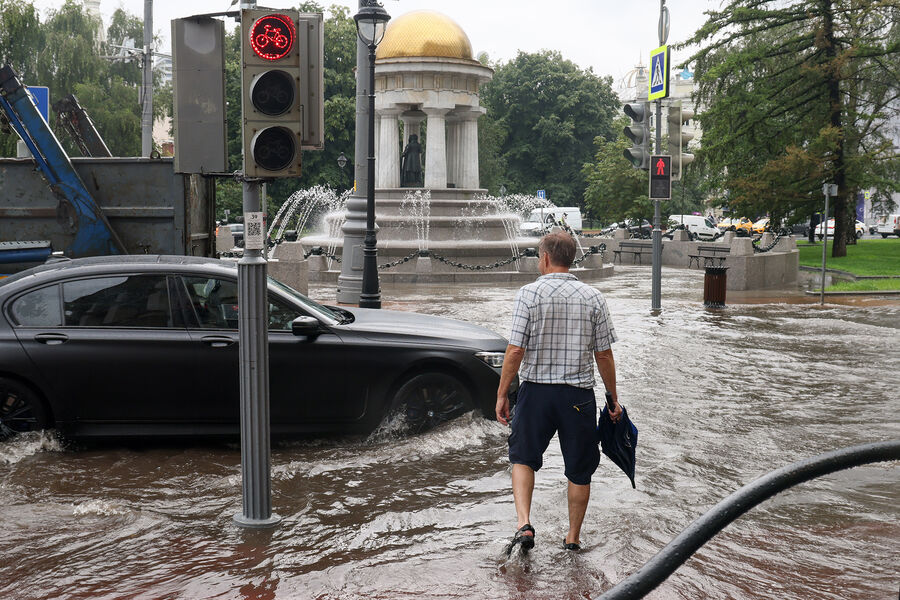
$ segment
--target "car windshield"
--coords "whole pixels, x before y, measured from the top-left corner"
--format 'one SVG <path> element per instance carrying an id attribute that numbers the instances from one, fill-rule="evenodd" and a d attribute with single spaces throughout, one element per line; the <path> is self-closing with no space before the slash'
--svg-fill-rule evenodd
<path id="1" fill-rule="evenodd" d="M 288 286 L 268 276 L 268 282 L 270 286 L 279 290 L 301 304 L 311 312 L 317 316 L 331 322 L 332 324 L 341 322 L 344 319 L 328 308 L 319 304 Z"/>

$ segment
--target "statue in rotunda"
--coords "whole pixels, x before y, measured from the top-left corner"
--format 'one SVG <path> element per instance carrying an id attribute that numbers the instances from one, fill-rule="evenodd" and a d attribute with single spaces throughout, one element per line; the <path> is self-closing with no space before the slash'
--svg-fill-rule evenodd
<path id="1" fill-rule="evenodd" d="M 418 135 L 412 134 L 409 138 L 407 145 L 402 154 L 401 179 L 401 187 L 423 187 L 424 181 L 421 163 L 421 156 L 422 148 L 418 141 Z"/>

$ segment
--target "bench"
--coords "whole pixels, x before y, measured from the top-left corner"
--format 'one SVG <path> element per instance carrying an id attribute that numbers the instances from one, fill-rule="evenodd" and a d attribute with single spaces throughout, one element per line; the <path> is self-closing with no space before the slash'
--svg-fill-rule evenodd
<path id="1" fill-rule="evenodd" d="M 637 263 L 642 264 L 642 255 L 646 253 L 648 254 L 652 254 L 652 243 L 639 242 L 635 241 L 623 241 L 619 243 L 619 248 L 613 251 L 614 253 L 614 263 L 617 258 L 621 265 L 621 253 L 626 252 L 632 254 L 632 265 L 636 261 Z"/>
<path id="2" fill-rule="evenodd" d="M 689 254 L 689 262 L 688 267 L 690 268 L 692 263 L 696 261 L 698 269 L 700 266 L 700 259 L 704 259 L 704 267 L 711 265 L 713 261 L 718 260 L 718 266 L 723 266 L 725 260 L 730 252 L 730 245 L 722 244 L 714 245 L 699 245 L 697 248 L 697 254 Z"/>

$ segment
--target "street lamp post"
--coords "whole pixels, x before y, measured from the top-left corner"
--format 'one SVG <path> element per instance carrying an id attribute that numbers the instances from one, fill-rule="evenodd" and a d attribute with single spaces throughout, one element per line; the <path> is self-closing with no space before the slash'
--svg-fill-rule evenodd
<path id="1" fill-rule="evenodd" d="M 369 51 L 368 137 L 366 230 L 364 241 L 362 287 L 359 303 L 360 308 L 382 308 L 377 270 L 377 256 L 375 222 L 375 139 L 375 96 L 374 92 L 376 48 L 383 38 L 387 22 L 391 17 L 376 0 L 367 0 L 354 17 L 359 38 Z"/>
<path id="2" fill-rule="evenodd" d="M 348 162 L 348 159 L 342 151 L 337 160 L 338 165 L 340 169 L 341 175 L 341 183 L 343 186 L 345 175 L 345 168 Z M 345 190 L 350 188 L 346 187 L 345 186 Z"/>

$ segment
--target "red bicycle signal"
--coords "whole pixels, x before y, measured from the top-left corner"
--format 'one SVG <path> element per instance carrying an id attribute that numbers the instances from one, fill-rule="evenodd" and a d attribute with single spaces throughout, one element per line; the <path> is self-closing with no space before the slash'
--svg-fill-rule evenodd
<path id="1" fill-rule="evenodd" d="M 250 30 L 249 42 L 256 55 L 265 60 L 275 61 L 283 58 L 289 54 L 294 44 L 295 38 L 295 27 L 293 22 L 287 15 L 279 14 L 269 14 L 256 20 Z"/>

